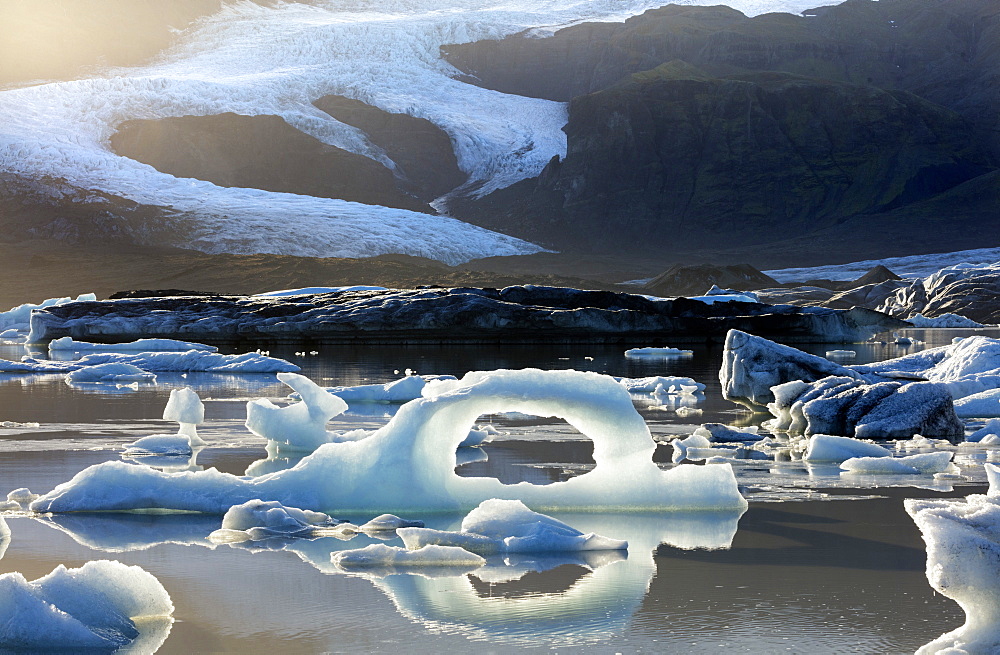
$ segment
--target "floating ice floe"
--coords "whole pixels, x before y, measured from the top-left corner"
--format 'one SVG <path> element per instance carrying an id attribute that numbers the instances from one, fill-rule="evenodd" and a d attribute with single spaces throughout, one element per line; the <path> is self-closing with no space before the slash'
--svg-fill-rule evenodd
<path id="1" fill-rule="evenodd" d="M 492 440 L 501 433 L 491 425 L 486 425 L 481 427 L 476 426 L 470 429 L 468 436 L 459 444 L 459 448 L 466 448 L 479 446 Z"/>
<path id="2" fill-rule="evenodd" d="M 718 423 L 707 423 L 701 425 L 694 431 L 693 435 L 703 436 L 713 442 L 738 442 L 757 441 L 762 438 L 758 433 L 758 426 L 738 427 L 728 426 Z"/>
<path id="3" fill-rule="evenodd" d="M 675 510 L 741 510 L 747 508 L 730 466 L 681 466 L 661 471 L 652 458 L 656 446 L 642 417 L 637 413 L 626 390 L 611 378 L 593 372 L 528 370 L 472 372 L 460 380 L 438 382 L 424 390 L 426 396 L 404 405 L 388 424 L 361 441 L 325 444 L 290 469 L 254 478 L 239 477 L 212 470 L 166 474 L 146 467 L 108 461 L 88 468 L 30 504 L 33 511 L 56 512 L 161 508 L 222 514 L 231 507 L 251 499 L 276 500 L 286 505 L 330 512 L 448 510 L 470 508 L 489 498 L 518 499 L 540 509 Z M 564 419 L 594 442 L 594 469 L 582 475 L 543 486 L 525 483 L 506 485 L 494 478 L 466 478 L 455 475 L 456 449 L 480 415 L 512 411 Z"/>
<path id="4" fill-rule="evenodd" d="M 531 510 L 518 500 L 489 499 L 484 501 L 463 519 L 460 532 L 439 531 L 427 528 L 401 528 L 396 531 L 408 549 L 413 550 L 430 545 L 457 546 L 484 556 L 491 555 L 524 552 L 536 553 L 569 551 L 624 550 L 628 548 L 627 542 L 592 534 L 585 534 L 563 522 Z"/>
<path id="5" fill-rule="evenodd" d="M 844 360 L 853 359 L 857 356 L 857 352 L 852 350 L 832 350 L 825 353 L 826 358 L 833 360 Z"/>
<path id="6" fill-rule="evenodd" d="M 330 560 L 338 567 L 346 569 L 359 568 L 434 567 L 448 567 L 462 569 L 476 568 L 485 564 L 486 560 L 482 557 L 462 548 L 451 546 L 429 545 L 415 550 L 378 544 L 373 544 L 364 548 L 334 552 Z"/>
<path id="7" fill-rule="evenodd" d="M 98 351 L 121 352 L 185 352 L 191 350 L 196 350 L 210 352 L 217 352 L 217 348 L 213 346 L 192 342 L 170 339 L 161 339 L 157 338 L 141 339 L 129 342 L 109 344 L 79 341 L 67 336 L 52 340 L 48 344 L 49 351 L 90 352 Z"/>
<path id="8" fill-rule="evenodd" d="M 706 385 L 696 382 L 693 378 L 678 376 L 651 376 L 642 378 L 615 378 L 630 394 L 654 394 L 661 395 L 694 394 L 704 391 Z"/>
<path id="9" fill-rule="evenodd" d="M 239 542 L 249 540 L 257 541 L 274 537 L 308 537 L 315 536 L 318 529 L 335 527 L 341 522 L 325 513 L 284 506 L 280 502 L 272 501 L 251 500 L 245 503 L 231 507 L 224 515 L 221 528 L 208 536 L 210 540 L 217 543 Z"/>
<path id="10" fill-rule="evenodd" d="M 408 528 L 413 527 L 420 528 L 424 527 L 424 521 L 403 519 L 393 514 L 382 514 L 361 525 L 360 530 L 366 532 L 394 531 L 400 528 Z"/>
<path id="11" fill-rule="evenodd" d="M 197 435 L 197 425 L 204 422 L 204 406 L 196 392 L 189 388 L 172 389 L 163 413 L 163 420 L 179 422 L 177 434 L 160 434 L 143 437 L 128 445 L 122 454 L 129 457 L 156 455 L 190 455 L 195 447 L 204 446 L 206 442 Z"/>
<path id="12" fill-rule="evenodd" d="M 910 499 L 904 501 L 905 507 L 921 532 L 927 547 L 926 573 L 930 585 L 937 591 L 958 603 L 967 616 L 963 626 L 941 636 L 918 650 L 918 655 L 930 655 L 936 653 L 994 653 L 1000 650 L 1000 573 L 1000 467 L 987 463 L 985 467 L 990 485 L 988 495 L 968 495 L 964 501 Z"/>
<path id="13" fill-rule="evenodd" d="M 350 405 L 358 403 L 373 403 L 396 404 L 405 403 L 421 397 L 424 387 L 429 383 L 439 380 L 455 380 L 455 376 L 445 375 L 408 375 L 395 381 L 383 384 L 378 384 L 351 386 L 327 387 L 325 391 L 342 399 Z"/>
<path id="14" fill-rule="evenodd" d="M 867 457 L 888 457 L 892 455 L 891 451 L 876 444 L 847 437 L 817 434 L 809 439 L 807 449 L 803 457 L 805 461 L 820 462 L 842 462 L 852 458 Z"/>
<path id="15" fill-rule="evenodd" d="M 228 355 L 191 349 L 185 352 L 103 353 L 87 355 L 76 361 L 58 361 L 23 357 L 21 361 L 0 360 L 0 373 L 28 374 L 51 373 L 68 373 L 85 368 L 109 364 L 130 365 L 149 373 L 172 372 L 204 372 L 228 374 L 239 374 L 289 372 L 298 371 L 299 367 L 284 360 L 253 353 L 237 355 Z"/>
<path id="16" fill-rule="evenodd" d="M 993 419 L 988 421 L 980 428 L 966 436 L 966 441 L 973 443 L 980 442 L 986 437 L 991 434 L 1000 434 L 1000 419 Z"/>
<path id="17" fill-rule="evenodd" d="M 8 503 L 13 503 L 18 505 L 18 507 L 12 509 L 18 509 L 23 506 L 28 506 L 31 502 L 39 497 L 39 495 L 33 493 L 27 488 L 18 488 L 8 493 L 6 498 Z"/>
<path id="18" fill-rule="evenodd" d="M 0 575 L 0 648 L 18 650 L 58 649 L 62 651 L 84 649 L 115 649 L 131 645 L 139 652 L 154 652 L 164 641 L 170 629 L 174 607 L 166 590 L 154 576 L 137 566 L 129 566 L 113 561 L 102 560 L 89 562 L 79 568 L 69 570 L 61 565 L 45 577 L 29 582 L 18 572 Z"/>
<path id="19" fill-rule="evenodd" d="M 900 457 L 887 456 L 879 457 L 854 457 L 841 462 L 840 467 L 845 470 L 852 473 L 875 474 L 934 474 L 947 472 L 951 467 L 951 462 L 954 452 L 938 452 L 924 453 Z"/>
<path id="20" fill-rule="evenodd" d="M 955 413 L 951 393 L 944 385 L 930 382 L 882 382 L 871 384 L 849 377 L 830 376 L 810 383 L 795 381 L 775 386 L 771 390 L 775 400 L 767 406 L 775 419 L 766 424 L 770 429 L 813 434 L 826 434 L 885 439 L 907 438 L 917 433 L 928 436 L 957 438 L 964 433 L 964 425 Z"/>
<path id="21" fill-rule="evenodd" d="M 926 317 L 919 313 L 914 316 L 905 319 L 916 327 L 921 328 L 983 328 L 988 326 L 977 322 L 960 315 L 952 313 L 946 313 L 932 318 Z"/>
<path id="22" fill-rule="evenodd" d="M 954 404 L 956 413 L 961 418 L 991 418 L 1000 417 L 1000 388 L 980 392 L 956 400 Z"/>
<path id="23" fill-rule="evenodd" d="M 693 351 L 689 350 L 685 350 L 669 347 L 644 347 L 626 350 L 624 354 L 625 358 L 649 358 L 653 359 L 664 358 L 674 358 L 689 357 L 693 356 Z"/>
<path id="24" fill-rule="evenodd" d="M 71 370 L 65 377 L 66 384 L 89 384 L 126 383 L 137 382 L 152 383 L 156 381 L 156 375 L 131 364 L 120 362 L 110 362 L 103 364 L 99 364 Z"/>

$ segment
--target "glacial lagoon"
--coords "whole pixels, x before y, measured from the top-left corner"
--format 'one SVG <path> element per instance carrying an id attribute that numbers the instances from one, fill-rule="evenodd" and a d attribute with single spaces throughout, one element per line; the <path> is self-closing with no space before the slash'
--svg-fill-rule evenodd
<path id="1" fill-rule="evenodd" d="M 61 564 L 73 567 L 102 558 L 140 566 L 164 584 L 176 608 L 170 632 L 132 646 L 161 653 L 220 652 L 270 653 L 483 651 L 704 652 L 911 652 L 964 623 L 959 605 L 935 592 L 925 578 L 925 543 L 903 507 L 903 498 L 957 498 L 986 489 L 982 466 L 992 446 L 958 453 L 963 482 L 939 482 L 928 476 L 846 476 L 838 468 L 788 461 L 736 459 L 733 466 L 750 508 L 745 513 L 551 514 L 579 529 L 629 541 L 628 552 L 493 557 L 477 571 L 422 570 L 345 573 L 331 564 L 330 553 L 376 543 L 401 544 L 360 534 L 347 541 L 333 537 L 213 544 L 206 537 L 221 525 L 221 517 L 186 514 L 64 514 L 41 518 L 6 512 L 11 537 L 0 562 L 0 573 L 19 571 L 32 580 Z M 290 391 L 272 375 L 224 376 L 195 374 L 160 375 L 156 385 L 67 385 L 62 376 L 10 376 L 0 382 L 0 496 L 23 486 L 43 494 L 92 464 L 119 459 L 122 446 L 142 436 L 173 429 L 160 418 L 171 389 L 190 385 L 206 403 L 206 421 L 198 432 L 209 444 L 191 461 L 153 462 L 178 467 L 214 468 L 239 475 L 265 456 L 264 441 L 245 429 L 246 401 L 267 396 L 278 402 Z M 672 467 L 669 438 L 688 435 L 703 422 L 752 425 L 764 420 L 721 398 L 718 375 L 722 346 L 687 346 L 694 356 L 668 359 L 626 359 L 620 346 L 324 347 L 297 353 L 294 346 L 270 351 L 303 367 L 302 373 L 325 387 L 393 381 L 405 373 L 464 375 L 466 371 L 526 367 L 587 370 L 628 377 L 684 375 L 707 385 L 703 396 L 637 401 L 636 405 L 659 443 L 655 458 L 662 468 Z M 459 454 L 458 474 L 542 485 L 581 474 L 593 465 L 591 442 L 563 421 L 517 415 L 482 416 L 502 433 L 491 442 Z M 893 344 L 817 345 L 805 349 L 818 354 L 843 347 L 858 351 L 855 363 L 877 361 L 947 342 L 969 331 L 915 330 L 906 333 L 924 343 L 906 348 Z M 373 429 L 387 422 L 396 405 L 357 406 L 331 422 L 329 429 Z M 434 528 L 456 530 L 464 514 L 413 515 Z M 0 356 L 17 360 L 24 352 L 19 346 L 4 346 Z M 295 464 L 273 459 L 262 466 L 273 468 Z M 360 524 L 371 516 L 337 516 Z"/>

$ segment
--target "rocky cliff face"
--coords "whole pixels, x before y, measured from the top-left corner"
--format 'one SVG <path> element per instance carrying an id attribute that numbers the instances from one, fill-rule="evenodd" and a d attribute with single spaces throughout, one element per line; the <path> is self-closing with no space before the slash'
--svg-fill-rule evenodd
<path id="1" fill-rule="evenodd" d="M 703 76 L 684 64 L 670 63 L 572 101 L 567 131 L 568 153 L 564 160 L 551 162 L 539 177 L 492 194 L 483 201 L 461 206 L 463 214 L 482 225 L 556 247 L 605 249 L 612 241 L 630 249 L 654 248 L 675 250 L 710 246 L 718 239 L 737 239 L 748 245 L 803 234 L 859 214 L 874 214 L 922 201 L 991 170 L 994 161 L 959 115 L 908 93 L 778 73 L 757 73 L 719 78 Z"/>
<path id="2" fill-rule="evenodd" d="M 852 257 L 850 243 L 863 233 L 874 251 L 903 253 L 974 247 L 963 237 L 991 227 L 1000 193 L 994 171 L 1000 154 L 1000 5 L 990 0 L 849 0 L 802 15 L 766 14 L 751 19 L 727 7 L 665 6 L 619 24 L 587 24 L 568 28 L 545 40 L 524 36 L 445 48 L 445 56 L 475 83 L 503 91 L 570 102 L 567 158 L 552 162 L 541 175 L 475 202 L 455 203 L 452 211 L 475 222 L 563 249 L 635 251 L 641 249 L 672 254 L 783 243 L 784 251 Z"/>
<path id="3" fill-rule="evenodd" d="M 266 190 L 340 199 L 427 212 L 432 211 L 427 204 L 402 189 L 392 171 L 374 160 L 326 144 L 294 128 L 278 116 L 246 116 L 227 113 L 213 116 L 188 116 L 155 120 L 133 120 L 122 123 L 111 139 L 111 147 L 117 154 L 135 159 L 171 175 L 205 180 L 220 186 L 257 188 Z"/>

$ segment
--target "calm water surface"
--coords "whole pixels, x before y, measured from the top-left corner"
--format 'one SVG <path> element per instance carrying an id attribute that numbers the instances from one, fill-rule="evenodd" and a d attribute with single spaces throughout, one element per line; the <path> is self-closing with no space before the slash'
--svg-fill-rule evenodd
<path id="1" fill-rule="evenodd" d="M 808 467 L 799 462 L 736 460 L 735 469 L 751 505 L 746 514 L 557 515 L 577 528 L 630 541 L 628 554 L 495 559 L 475 572 L 344 574 L 329 564 L 332 551 L 368 546 L 375 538 L 295 540 L 215 546 L 205 538 L 222 523 L 220 517 L 111 514 L 32 517 L 6 514 L 13 537 L 0 562 L 0 573 L 19 571 L 32 580 L 60 565 L 77 566 L 98 558 L 140 565 L 164 583 L 176 606 L 175 622 L 158 653 L 268 653 L 477 651 L 482 653 L 539 650 L 604 652 L 909 653 L 965 621 L 959 606 L 931 590 L 924 573 L 924 544 L 901 504 L 906 497 L 958 497 L 983 490 L 982 448 L 956 456 L 967 481 L 953 487 L 923 476 L 842 477 L 837 467 Z M 0 429 L 0 496 L 20 486 L 42 494 L 91 464 L 120 458 L 121 446 L 141 436 L 175 430 L 159 418 L 171 388 L 191 385 L 206 402 L 206 423 L 198 432 L 210 443 L 193 462 L 172 462 L 176 467 L 215 468 L 240 475 L 264 455 L 264 442 L 244 429 L 245 401 L 260 397 L 283 398 L 288 390 L 271 376 L 189 375 L 161 376 L 157 385 L 137 388 L 69 387 L 59 375 L 0 378 L 0 420 L 13 423 Z M 675 360 L 628 360 L 620 347 L 380 347 L 321 349 L 317 355 L 297 355 L 292 347 L 270 351 L 303 366 L 303 373 L 323 385 L 351 385 L 391 381 L 409 367 L 419 373 L 463 375 L 466 371 L 524 367 L 589 370 L 620 376 L 683 375 L 708 385 L 703 398 L 663 403 L 636 401 L 657 441 L 686 435 L 704 421 L 754 426 L 764 419 L 721 399 L 717 375 L 722 348 L 696 347 L 694 357 Z M 505 433 L 489 445 L 460 455 L 459 474 L 545 484 L 581 473 L 593 464 L 591 442 L 562 421 L 514 416 L 482 417 Z M 856 364 L 899 356 L 969 331 L 909 331 L 924 343 L 905 350 L 895 345 L 855 344 Z M 393 406 L 374 405 L 333 420 L 330 429 L 375 428 L 389 420 Z M 457 529 L 462 515 L 421 516 L 432 528 Z M 664 443 L 655 454 L 662 467 L 670 466 L 671 448 Z M 24 353 L 19 347 L 3 347 L 0 356 L 15 359 Z M 817 354 L 843 346 L 809 346 Z M 268 462 L 257 467 L 287 466 L 294 462 Z M 37 421 L 39 428 L 13 425 Z"/>

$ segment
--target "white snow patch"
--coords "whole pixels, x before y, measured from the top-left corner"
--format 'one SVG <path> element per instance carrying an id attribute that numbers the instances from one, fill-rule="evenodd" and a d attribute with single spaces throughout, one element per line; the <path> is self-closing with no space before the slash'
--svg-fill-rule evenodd
<path id="1" fill-rule="evenodd" d="M 922 453 L 898 458 L 890 456 L 878 457 L 856 457 L 845 460 L 839 466 L 850 473 L 878 474 L 932 474 L 948 472 L 954 452 L 933 452 L 931 453 Z"/>

